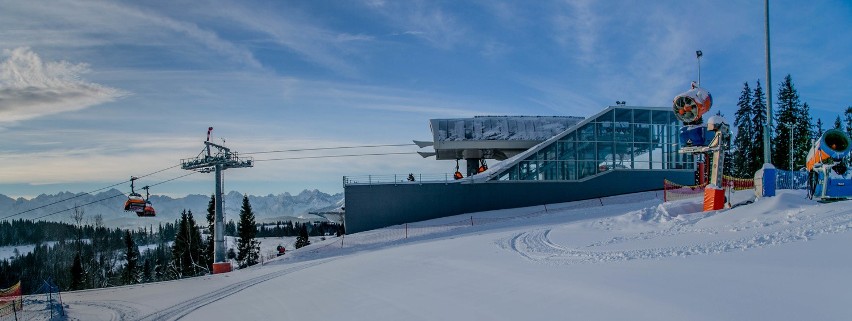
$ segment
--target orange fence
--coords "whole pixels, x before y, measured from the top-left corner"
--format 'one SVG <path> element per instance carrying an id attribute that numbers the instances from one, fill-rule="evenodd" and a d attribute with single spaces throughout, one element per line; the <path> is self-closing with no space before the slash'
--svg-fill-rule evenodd
<path id="1" fill-rule="evenodd" d="M 9 288 L 0 290 L 0 316 L 4 316 L 14 314 L 16 315 L 21 312 L 22 308 L 21 284 L 20 281 L 18 283 Z"/>
<path id="2" fill-rule="evenodd" d="M 681 185 L 664 179 L 664 202 L 669 201 L 673 201 L 695 197 L 702 197 L 706 186 L 706 184 L 700 185 Z M 754 189 L 754 180 L 749 178 L 737 178 L 729 176 L 723 176 L 723 186 L 728 189 L 739 190 Z"/>

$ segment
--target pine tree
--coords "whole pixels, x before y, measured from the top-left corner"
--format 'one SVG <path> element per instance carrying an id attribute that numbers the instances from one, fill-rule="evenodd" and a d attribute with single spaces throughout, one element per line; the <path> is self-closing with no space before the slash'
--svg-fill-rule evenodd
<path id="1" fill-rule="evenodd" d="M 126 264 L 122 276 L 122 280 L 123 284 L 135 284 L 139 282 L 138 260 L 139 256 L 138 249 L 129 230 L 126 230 L 124 238 L 125 248 L 125 254 Z"/>
<path id="2" fill-rule="evenodd" d="M 791 152 L 794 164 L 798 157 L 800 146 L 795 146 L 797 141 L 797 137 L 808 130 L 810 126 L 809 122 L 804 123 L 806 120 L 802 118 L 801 112 L 802 106 L 797 92 L 792 82 L 792 77 L 788 74 L 781 83 L 777 99 L 778 111 L 776 114 L 776 123 L 775 134 L 772 139 L 773 145 L 772 159 L 774 164 L 781 169 L 790 170 L 794 170 L 795 165 L 791 163 Z M 809 132 L 806 137 L 811 137 Z M 800 128 L 806 125 L 805 129 Z"/>
<path id="3" fill-rule="evenodd" d="M 83 289 L 84 285 L 84 270 L 82 266 L 82 262 L 80 253 L 79 252 L 75 254 L 73 262 L 71 269 L 71 289 L 76 290 Z"/>
<path id="4" fill-rule="evenodd" d="M 818 117 L 816 124 L 816 132 L 813 138 L 814 139 L 819 139 L 822 135 L 824 132 L 823 126 L 824 126 L 823 122 Z"/>
<path id="5" fill-rule="evenodd" d="M 844 113 L 845 119 L 846 132 L 849 137 L 852 138 L 852 106 L 848 106 L 845 111 Z"/>
<path id="6" fill-rule="evenodd" d="M 215 231 L 215 195 L 211 195 L 211 198 L 208 204 L 206 219 L 208 224 L 207 229 L 207 237 L 205 251 L 205 261 L 208 271 L 212 271 L 212 265 L 215 259 L 214 253 Z"/>
<path id="7" fill-rule="evenodd" d="M 764 162 L 769 164 L 770 160 L 764 159 L 764 128 L 767 124 L 766 111 L 766 98 L 758 79 L 753 93 L 752 106 L 752 126 L 753 130 L 752 137 L 753 146 L 752 151 L 753 156 L 748 159 L 748 166 L 746 166 L 746 177 L 752 177 L 756 171 L 763 167 Z"/>
<path id="8" fill-rule="evenodd" d="M 843 126 L 840 115 L 839 117 L 838 115 L 834 123 L 834 129 L 843 130 Z"/>
<path id="9" fill-rule="evenodd" d="M 184 210 L 181 214 L 181 220 L 175 223 L 178 227 L 172 249 L 172 268 L 176 278 L 188 277 L 200 275 L 204 270 L 201 259 L 204 248 L 201 239 L 200 233 L 196 225 L 191 211 Z"/>
<path id="10" fill-rule="evenodd" d="M 754 135 L 753 120 L 752 92 L 747 82 L 745 82 L 742 92 L 737 104 L 738 108 L 735 114 L 735 120 L 734 125 L 738 129 L 731 149 L 736 151 L 732 160 L 733 165 L 732 172 L 734 176 L 743 178 L 752 176 L 756 170 L 748 169 L 749 160 L 754 157 L 754 143 L 753 139 Z"/>
<path id="11" fill-rule="evenodd" d="M 244 196 L 240 213 L 240 220 L 238 226 L 238 254 L 237 259 L 241 268 L 247 267 L 259 263 L 260 256 L 259 243 L 256 239 L 257 232 L 257 228 L 254 215 L 247 195 Z"/>
<path id="12" fill-rule="evenodd" d="M 308 235 L 307 224 L 299 224 L 299 231 L 295 245 L 296 250 L 297 249 L 305 246 L 310 245 L 309 237 Z"/>

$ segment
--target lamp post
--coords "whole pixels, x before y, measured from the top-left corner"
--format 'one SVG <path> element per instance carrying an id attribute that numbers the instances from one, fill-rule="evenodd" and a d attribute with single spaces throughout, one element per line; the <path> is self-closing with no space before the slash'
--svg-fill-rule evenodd
<path id="1" fill-rule="evenodd" d="M 696 55 L 698 63 L 698 85 L 700 88 L 701 82 L 700 63 L 700 59 L 703 55 L 703 53 L 701 50 L 697 50 L 696 53 Z"/>

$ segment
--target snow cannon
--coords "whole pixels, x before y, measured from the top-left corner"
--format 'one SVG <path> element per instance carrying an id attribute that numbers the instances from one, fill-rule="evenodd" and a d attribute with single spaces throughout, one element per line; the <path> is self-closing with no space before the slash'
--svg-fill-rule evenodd
<path id="1" fill-rule="evenodd" d="M 673 101 L 673 111 L 677 118 L 686 124 L 694 123 L 699 120 L 700 120 L 702 115 L 709 111 L 712 105 L 712 97 L 708 91 L 693 84 L 693 88 L 686 92 L 680 94 L 675 97 Z"/>
<path id="2" fill-rule="evenodd" d="M 852 149 L 852 142 L 847 134 L 840 130 L 836 129 L 830 129 L 823 134 L 810 150 L 807 156 L 806 168 L 810 171 L 812 171 L 816 165 L 822 163 L 829 158 L 836 162 L 840 162 L 845 157 L 849 154 Z"/>

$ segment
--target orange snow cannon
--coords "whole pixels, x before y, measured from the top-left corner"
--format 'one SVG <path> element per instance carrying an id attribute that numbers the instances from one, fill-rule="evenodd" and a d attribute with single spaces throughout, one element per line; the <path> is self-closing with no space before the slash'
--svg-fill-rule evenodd
<path id="1" fill-rule="evenodd" d="M 712 105 L 712 97 L 708 91 L 697 86 L 693 82 L 692 87 L 689 91 L 680 94 L 675 97 L 673 101 L 673 111 L 677 118 L 686 124 L 693 123 L 701 119 L 702 115 L 709 111 Z"/>
<path id="2" fill-rule="evenodd" d="M 849 154 L 852 148 L 849 135 L 848 137 L 843 131 L 836 129 L 828 129 L 815 143 L 807 155 L 806 169 L 807 168 L 809 172 L 813 170 L 815 165 L 824 161 L 830 158 L 838 162 Z"/>

